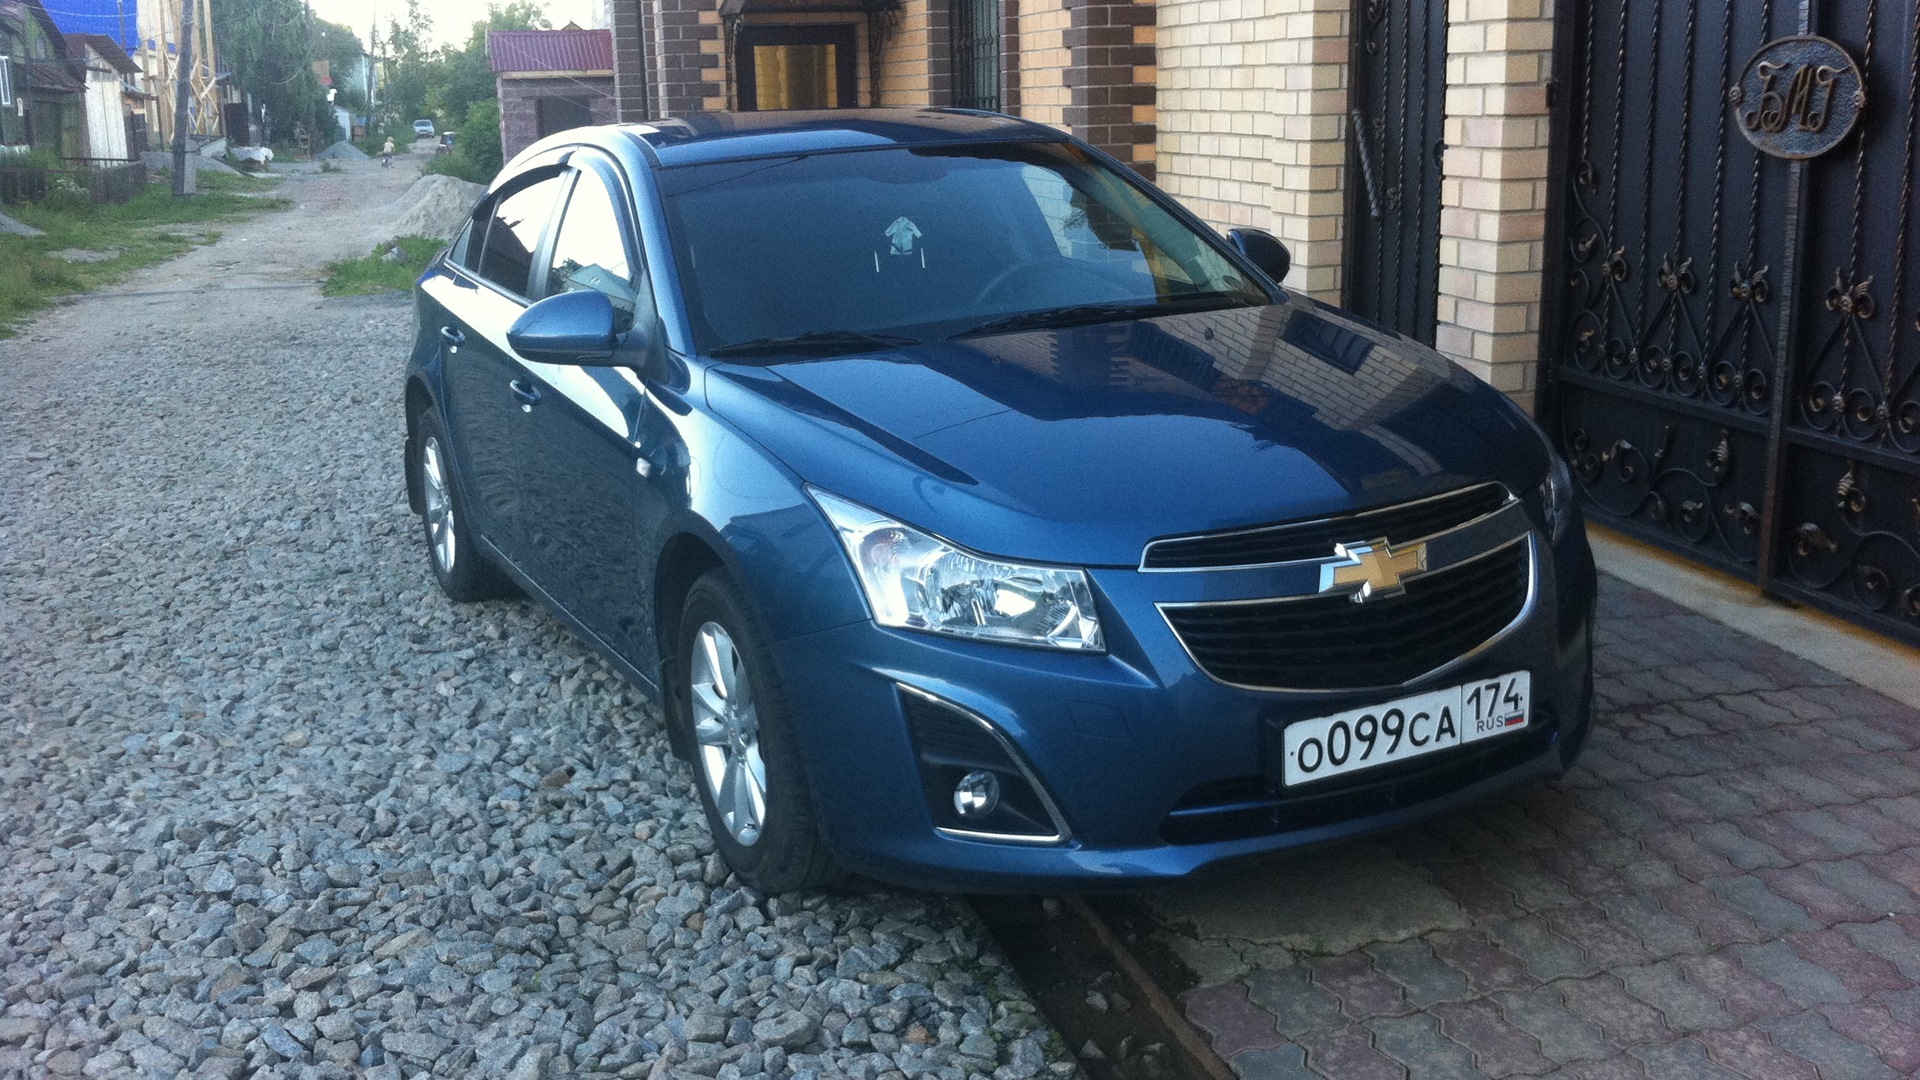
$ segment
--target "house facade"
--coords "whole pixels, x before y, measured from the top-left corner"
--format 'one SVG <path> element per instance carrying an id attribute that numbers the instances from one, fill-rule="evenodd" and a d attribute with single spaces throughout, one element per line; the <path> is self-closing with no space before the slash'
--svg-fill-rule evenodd
<path id="1" fill-rule="evenodd" d="M 487 39 L 490 70 L 495 74 L 500 111 L 503 155 L 508 159 L 541 137 L 574 127 L 614 122 L 615 118 L 612 36 L 609 30 L 571 28 L 556 30 L 491 31 Z"/>
<path id="2" fill-rule="evenodd" d="M 144 142 L 146 102 L 151 96 L 138 88 L 142 73 L 115 40 L 104 35 L 66 34 L 69 55 L 84 71 L 87 157 L 102 161 L 126 161 L 144 149 Z"/>
<path id="3" fill-rule="evenodd" d="M 68 59 L 64 39 L 40 0 L 0 0 L 0 146 L 15 151 L 32 149 L 50 152 L 65 157 L 87 156 L 83 69 Z"/>
<path id="4" fill-rule="evenodd" d="M 619 118 L 632 121 L 699 110 L 934 105 L 992 109 L 1067 129 L 1151 178 L 1218 228 L 1255 226 L 1282 237 L 1294 254 L 1288 285 L 1436 347 L 1534 412 L 1573 467 L 1590 518 L 1905 640 L 1920 642 L 1920 317 L 1920 19 L 1915 0 L 697 0 L 609 0 Z"/>

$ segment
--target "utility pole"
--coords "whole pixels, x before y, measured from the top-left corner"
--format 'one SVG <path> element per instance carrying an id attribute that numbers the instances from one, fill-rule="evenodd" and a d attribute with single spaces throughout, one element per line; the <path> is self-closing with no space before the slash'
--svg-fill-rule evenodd
<path id="1" fill-rule="evenodd" d="M 172 193 L 177 197 L 193 193 L 194 185 L 188 171 L 187 131 L 191 93 L 193 25 L 195 4 L 189 0 L 182 8 L 176 87 L 176 100 L 173 139 L 173 170 Z"/>

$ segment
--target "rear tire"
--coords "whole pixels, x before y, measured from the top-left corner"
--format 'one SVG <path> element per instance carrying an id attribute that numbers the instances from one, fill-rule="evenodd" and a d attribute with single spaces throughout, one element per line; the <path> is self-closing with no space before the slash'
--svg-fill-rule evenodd
<path id="1" fill-rule="evenodd" d="M 837 881 L 844 876 L 821 837 L 791 716 L 762 632 L 741 590 L 724 571 L 716 568 L 700 577 L 689 591 L 680 616 L 668 673 L 670 719 L 691 749 L 695 784 L 720 853 L 741 881 L 769 895 L 814 888 Z"/>
<path id="2" fill-rule="evenodd" d="M 448 454 L 448 438 L 433 411 L 424 410 L 416 416 L 413 467 L 420 486 L 423 534 L 434 576 L 442 591 L 456 603 L 508 597 L 517 591 L 511 581 L 477 548 L 466 504 Z"/>

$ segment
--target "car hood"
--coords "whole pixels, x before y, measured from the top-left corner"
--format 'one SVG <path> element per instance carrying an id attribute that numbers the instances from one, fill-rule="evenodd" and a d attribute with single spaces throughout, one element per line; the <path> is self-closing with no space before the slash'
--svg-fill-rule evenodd
<path id="1" fill-rule="evenodd" d="M 1494 478 L 1522 493 L 1546 475 L 1545 445 L 1522 412 L 1498 393 L 1423 345 L 1312 300 L 1297 297 L 1278 304 L 945 342 L 865 355 L 715 367 L 707 391 L 710 407 L 813 484 L 985 554 L 1095 566 L 1137 566 L 1145 543 L 1157 537 L 1314 517 L 1411 499 Z"/>

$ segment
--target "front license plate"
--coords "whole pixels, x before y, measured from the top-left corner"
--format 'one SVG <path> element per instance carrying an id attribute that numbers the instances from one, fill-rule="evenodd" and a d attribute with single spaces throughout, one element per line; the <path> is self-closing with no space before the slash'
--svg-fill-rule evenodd
<path id="1" fill-rule="evenodd" d="M 1529 722 L 1530 674 L 1522 671 L 1416 695 L 1379 705 L 1294 723 L 1284 729 L 1283 784 L 1289 787 L 1421 756 L 1506 732 L 1524 729 Z"/>

